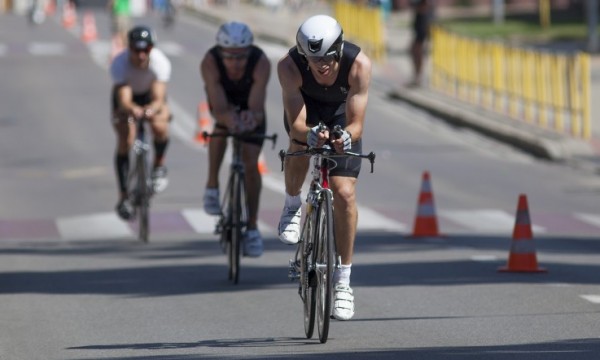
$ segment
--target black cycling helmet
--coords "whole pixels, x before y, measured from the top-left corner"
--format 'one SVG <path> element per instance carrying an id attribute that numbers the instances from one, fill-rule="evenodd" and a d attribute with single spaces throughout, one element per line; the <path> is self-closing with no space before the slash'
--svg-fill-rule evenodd
<path id="1" fill-rule="evenodd" d="M 156 37 L 153 31 L 149 27 L 145 26 L 137 26 L 128 31 L 128 42 L 130 48 L 143 50 L 148 48 L 154 46 L 156 41 Z"/>

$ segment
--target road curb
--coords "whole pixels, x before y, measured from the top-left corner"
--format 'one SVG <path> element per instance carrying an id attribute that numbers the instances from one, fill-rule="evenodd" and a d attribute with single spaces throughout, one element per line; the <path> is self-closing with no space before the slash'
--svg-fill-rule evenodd
<path id="1" fill-rule="evenodd" d="M 458 104 L 457 100 L 428 90 L 420 89 L 406 89 L 401 91 L 392 89 L 387 95 L 392 99 L 402 101 L 425 110 L 455 126 L 470 128 L 490 137 L 516 147 L 539 158 L 555 161 L 565 161 L 581 156 L 591 156 L 595 154 L 591 145 L 584 141 L 535 127 L 526 123 L 511 119 L 496 113 L 474 106 L 470 107 L 465 104 Z"/>

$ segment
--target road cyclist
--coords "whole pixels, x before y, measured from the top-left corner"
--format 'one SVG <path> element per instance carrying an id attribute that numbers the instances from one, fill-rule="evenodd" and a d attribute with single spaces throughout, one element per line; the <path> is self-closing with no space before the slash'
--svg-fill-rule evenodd
<path id="1" fill-rule="evenodd" d="M 153 192 L 158 193 L 164 190 L 168 184 L 167 171 L 165 164 L 165 156 L 169 141 L 169 124 L 172 116 L 167 100 L 167 85 L 171 75 L 171 63 L 164 53 L 155 47 L 157 39 L 152 29 L 146 26 L 136 26 L 128 31 L 128 47 L 116 56 L 111 63 L 110 72 L 113 81 L 112 92 L 112 122 L 117 138 L 117 143 L 114 160 L 119 194 L 119 198 L 116 208 L 117 215 L 126 221 L 132 219 L 133 207 L 127 191 L 128 175 L 130 171 L 130 151 L 136 137 L 136 122 L 145 118 L 149 124 L 152 133 L 154 156 L 151 173 Z"/>
<path id="2" fill-rule="evenodd" d="M 212 134 L 247 132 L 264 135 L 267 127 L 265 111 L 266 90 L 271 70 L 271 64 L 264 52 L 253 44 L 253 33 L 246 24 L 234 21 L 225 23 L 220 26 L 216 35 L 216 45 L 209 49 L 200 63 L 200 69 L 210 110 L 216 121 Z M 241 156 L 245 169 L 245 183 L 248 208 L 248 221 L 243 242 L 243 255 L 251 257 L 260 257 L 263 252 L 263 240 L 257 225 L 262 180 L 258 165 L 264 138 L 257 137 L 241 139 Z M 219 182 L 219 173 L 227 146 L 227 138 L 215 136 L 210 139 L 209 149 L 208 175 L 203 201 L 204 209 L 209 215 L 221 216 Z"/>
<path id="3" fill-rule="evenodd" d="M 322 147 L 330 138 L 330 130 L 321 130 L 320 121 L 332 130 L 338 124 L 342 129 L 339 139 L 331 139 L 332 146 L 339 153 L 350 150 L 361 154 L 363 128 L 368 99 L 368 92 L 371 76 L 371 61 L 357 45 L 344 40 L 342 27 L 335 18 L 325 15 L 315 15 L 304 21 L 299 28 L 296 36 L 297 44 L 278 62 L 277 69 L 282 92 L 284 111 L 284 126 L 290 138 L 288 152 L 292 153 L 304 149 L 295 140 L 314 148 Z M 336 249 L 341 258 L 341 266 L 334 272 L 334 301 L 332 315 L 339 320 L 349 320 L 354 316 L 355 310 L 353 289 L 349 286 L 358 214 L 355 191 L 357 179 L 361 168 L 361 159 L 349 157 L 343 160 L 337 160 L 337 166 L 329 172 L 330 186 L 333 191 L 333 199 Z M 301 189 L 309 168 L 309 157 L 286 157 L 284 169 L 285 183 L 285 201 L 278 228 L 279 238 L 284 244 L 297 244 L 300 237 L 301 205 Z"/>

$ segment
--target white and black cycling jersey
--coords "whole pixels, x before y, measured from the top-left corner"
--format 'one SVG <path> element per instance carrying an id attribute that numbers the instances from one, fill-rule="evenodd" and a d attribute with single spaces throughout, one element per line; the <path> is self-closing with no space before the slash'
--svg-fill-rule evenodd
<path id="1" fill-rule="evenodd" d="M 132 89 L 133 95 L 141 94 L 149 92 L 154 81 L 169 82 L 171 75 L 171 62 L 160 49 L 154 48 L 149 52 L 149 67 L 146 69 L 140 69 L 133 66 L 129 59 L 129 49 L 125 50 L 116 56 L 113 61 L 110 68 L 110 72 L 112 79 L 114 85 L 129 85 Z"/>

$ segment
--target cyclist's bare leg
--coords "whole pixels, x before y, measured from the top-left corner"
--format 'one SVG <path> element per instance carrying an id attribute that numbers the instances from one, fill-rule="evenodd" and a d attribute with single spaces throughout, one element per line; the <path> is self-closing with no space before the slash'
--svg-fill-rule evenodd
<path id="1" fill-rule="evenodd" d="M 352 264 L 353 253 L 358 217 L 358 212 L 356 204 L 355 188 L 357 179 L 352 177 L 334 176 L 330 176 L 330 182 L 334 195 L 334 209 L 335 233 L 337 252 L 341 257 L 342 265 L 348 265 Z"/>
<path id="2" fill-rule="evenodd" d="M 248 229 L 257 229 L 257 220 L 259 204 L 260 194 L 262 186 L 262 178 L 258 169 L 258 161 L 261 150 L 261 147 L 255 144 L 242 143 L 242 156 L 245 167 L 246 192 L 249 216 L 248 223 Z"/>
<path id="3" fill-rule="evenodd" d="M 209 164 L 206 188 L 218 188 L 219 184 L 219 172 L 225 153 L 227 146 L 227 138 L 221 137 L 211 137 L 208 145 L 209 147 Z M 215 126 L 213 132 L 215 134 L 223 134 L 227 132 L 226 130 L 219 127 Z"/>
<path id="4" fill-rule="evenodd" d="M 119 120 L 113 123 L 113 127 L 117 136 L 117 143 L 116 152 L 117 156 L 128 156 L 131 147 L 134 141 L 135 137 L 135 124 L 127 121 L 127 115 L 122 114 L 120 115 L 115 115 L 114 118 Z M 123 191 L 119 190 L 120 201 L 127 197 L 127 193 Z"/>
<path id="5" fill-rule="evenodd" d="M 285 160 L 284 169 L 285 185 L 287 194 L 293 196 L 299 195 L 306 177 L 310 162 L 310 158 L 301 156 L 299 157 L 286 157 Z M 305 147 L 294 143 L 290 143 L 288 152 L 294 152 L 304 150 L 307 148 Z"/>
<path id="6" fill-rule="evenodd" d="M 155 143 L 156 142 L 163 143 L 169 140 L 169 124 L 171 117 L 170 109 L 168 105 L 165 104 L 160 112 L 154 115 L 150 120 L 151 127 Z M 163 152 L 162 156 L 157 156 L 154 161 L 154 165 L 155 167 L 164 165 L 165 154 Z"/>

